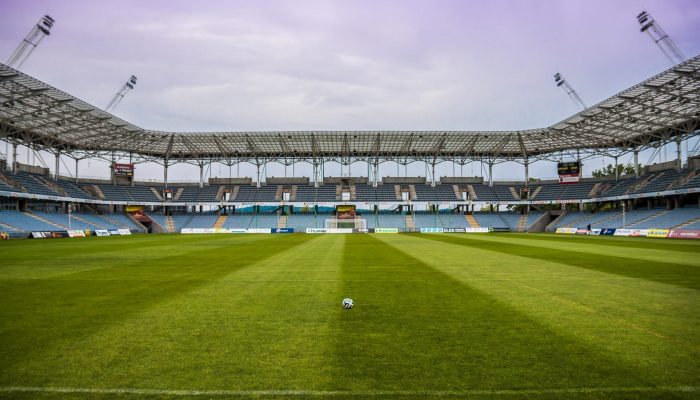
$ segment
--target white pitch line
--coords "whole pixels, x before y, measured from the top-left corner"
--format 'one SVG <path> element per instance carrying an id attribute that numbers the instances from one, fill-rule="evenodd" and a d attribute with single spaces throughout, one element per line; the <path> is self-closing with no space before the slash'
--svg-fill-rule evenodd
<path id="1" fill-rule="evenodd" d="M 310 390 L 183 390 L 124 388 L 90 388 L 68 387 L 0 387 L 0 393 L 10 393 L 31 392 L 77 394 L 83 393 L 96 394 L 123 394 L 146 395 L 189 396 L 208 396 L 213 397 L 240 396 L 315 396 L 319 397 L 332 396 L 374 397 L 389 396 L 468 396 L 473 395 L 490 396 L 567 394 L 600 393 L 677 392 L 695 393 L 700 392 L 700 386 L 641 386 L 639 387 L 589 387 L 534 389 L 507 389 L 450 391 L 430 390 L 378 390 L 374 391 Z"/>

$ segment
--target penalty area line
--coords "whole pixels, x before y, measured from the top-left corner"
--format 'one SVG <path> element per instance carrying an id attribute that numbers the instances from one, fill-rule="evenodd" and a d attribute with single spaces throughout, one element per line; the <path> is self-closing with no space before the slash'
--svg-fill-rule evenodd
<path id="1" fill-rule="evenodd" d="M 456 391 L 450 390 L 378 390 L 374 391 L 312 390 L 195 390 L 126 388 L 91 388 L 69 387 L 29 387 L 17 386 L 15 387 L 0 387 L 0 393 L 25 393 L 88 394 L 117 394 L 183 396 L 223 397 L 230 396 L 267 396 L 271 397 L 280 396 L 315 396 L 319 397 L 332 396 L 374 397 L 389 396 L 466 396 L 475 395 L 488 396 L 571 394 L 598 393 L 672 392 L 678 392 L 695 393 L 700 392 L 700 386 L 650 386 L 628 387 L 584 387 L 562 388 L 528 389 L 480 389 Z"/>

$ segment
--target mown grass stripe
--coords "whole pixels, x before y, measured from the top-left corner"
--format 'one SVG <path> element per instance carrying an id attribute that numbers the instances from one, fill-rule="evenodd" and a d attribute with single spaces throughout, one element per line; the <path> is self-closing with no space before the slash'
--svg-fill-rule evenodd
<path id="1" fill-rule="evenodd" d="M 23 281 L 0 281 L 0 341 L 4 344 L 0 349 L 0 371 L 6 376 L 14 364 L 20 364 L 33 357 L 39 357 L 42 352 L 76 341 L 121 322 L 175 296 L 181 296 L 213 280 L 221 279 L 228 274 L 289 250 L 314 238 L 300 235 L 279 236 L 240 245 L 234 238 L 217 242 L 216 247 L 206 246 L 202 249 L 192 244 L 189 251 L 176 257 L 163 252 L 158 259 L 145 264 L 132 254 L 117 258 L 104 268 L 75 272 L 52 279 L 34 279 Z M 169 239 L 163 236 L 160 243 L 167 246 Z M 151 251 L 158 254 L 157 241 Z"/>
<path id="2" fill-rule="evenodd" d="M 655 386 L 589 387 L 550 388 L 540 389 L 502 389 L 484 390 L 480 389 L 466 390 L 380 390 L 358 391 L 328 390 L 228 390 L 224 389 L 212 390 L 182 389 L 109 388 L 50 387 L 32 387 L 16 386 L 14 387 L 0 387 L 0 392 L 11 393 L 27 393 L 88 394 L 169 396 L 184 397 L 241 397 L 256 396 L 279 397 L 302 397 L 306 396 L 323 397 L 334 397 L 338 396 L 351 397 L 433 396 L 508 396 L 564 394 L 595 394 L 618 393 L 700 393 L 700 386 Z"/>
<path id="3" fill-rule="evenodd" d="M 690 240 L 671 240 L 663 238 L 648 238 L 636 237 L 632 238 L 626 237 L 578 235 L 574 236 L 564 235 L 555 235 L 547 233 L 541 233 L 519 234 L 514 233 L 512 234 L 501 234 L 502 237 L 525 238 L 533 240 L 549 241 L 559 243 L 582 244 L 591 244 L 618 248 L 622 247 L 644 249 L 650 249 L 662 251 L 672 251 L 679 252 L 700 253 L 700 246 L 696 241 Z"/>
<path id="4" fill-rule="evenodd" d="M 355 308 L 349 311 L 339 310 L 340 322 L 336 330 L 336 363 L 339 373 L 332 388 L 361 393 L 369 389 L 418 391 L 431 388 L 451 388 L 457 390 L 478 388 L 495 389 L 500 384 L 517 384 L 534 389 L 543 384 L 566 387 L 578 385 L 601 386 L 612 384 L 621 386 L 652 385 L 654 378 L 645 372 L 616 359 L 607 358 L 605 353 L 576 340 L 574 335 L 562 335 L 489 295 L 459 281 L 375 237 L 364 235 L 347 237 L 343 261 L 344 295 L 355 299 Z M 405 280 L 407 276 L 419 279 Z"/>
<path id="5" fill-rule="evenodd" d="M 608 273 L 695 289 L 700 289 L 700 270 L 693 265 L 689 265 L 673 263 L 643 261 L 635 258 L 621 257 L 614 255 L 612 250 L 610 254 L 601 254 L 564 250 L 558 251 L 533 245 L 527 245 L 519 243 L 503 243 L 482 238 L 477 238 L 466 235 L 457 236 L 441 234 L 425 234 L 418 237 L 422 239 L 438 241 L 476 248 L 514 256 L 530 258 Z"/>
<path id="6" fill-rule="evenodd" d="M 673 251 L 674 246 L 669 245 L 667 250 L 662 250 L 651 248 L 628 247 L 624 245 L 627 241 L 620 241 L 613 237 L 606 238 L 612 242 L 617 242 L 621 245 L 613 247 L 601 244 L 601 240 L 582 240 L 577 243 L 571 242 L 558 242 L 555 236 L 554 240 L 537 240 L 532 238 L 538 236 L 530 234 L 509 234 L 470 235 L 470 239 L 499 242 L 505 245 L 518 244 L 540 247 L 547 251 L 573 251 L 604 255 L 613 254 L 618 257 L 637 259 L 641 262 L 657 262 L 672 263 L 700 267 L 700 263 L 696 262 L 696 257 L 700 256 L 700 246 L 695 247 L 698 251 L 694 253 L 689 251 L 679 252 Z"/>

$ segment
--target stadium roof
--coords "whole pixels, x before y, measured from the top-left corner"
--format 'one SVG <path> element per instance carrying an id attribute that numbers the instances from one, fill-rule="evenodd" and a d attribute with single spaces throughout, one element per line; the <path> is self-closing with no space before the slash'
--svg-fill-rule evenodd
<path id="1" fill-rule="evenodd" d="M 154 160 L 179 161 L 244 161 L 356 159 L 373 160 L 450 160 L 454 161 L 546 158 L 564 152 L 578 151 L 593 154 L 613 150 L 625 151 L 657 146 L 669 141 L 694 135 L 700 126 L 700 55 L 680 64 L 549 127 L 516 131 L 288 131 L 260 132 L 167 132 L 148 130 L 122 120 L 98 108 L 5 65 L 0 63 L 0 138 L 16 143 L 56 152 L 101 155 L 115 153 Z"/>

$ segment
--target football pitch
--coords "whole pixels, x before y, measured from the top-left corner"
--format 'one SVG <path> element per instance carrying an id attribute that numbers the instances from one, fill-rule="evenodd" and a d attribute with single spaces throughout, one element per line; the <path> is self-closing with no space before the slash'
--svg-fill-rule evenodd
<path id="1" fill-rule="evenodd" d="M 0 399 L 99 399 L 270 398 L 359 399 L 366 398 L 591 399 L 700 398 L 700 244 L 693 241 L 603 237 L 567 237 L 539 234 L 378 234 L 278 235 L 167 235 L 55 240 L 19 240 L 0 243 Z M 346 311 L 340 303 L 345 296 L 354 299 L 354 308 Z"/>

